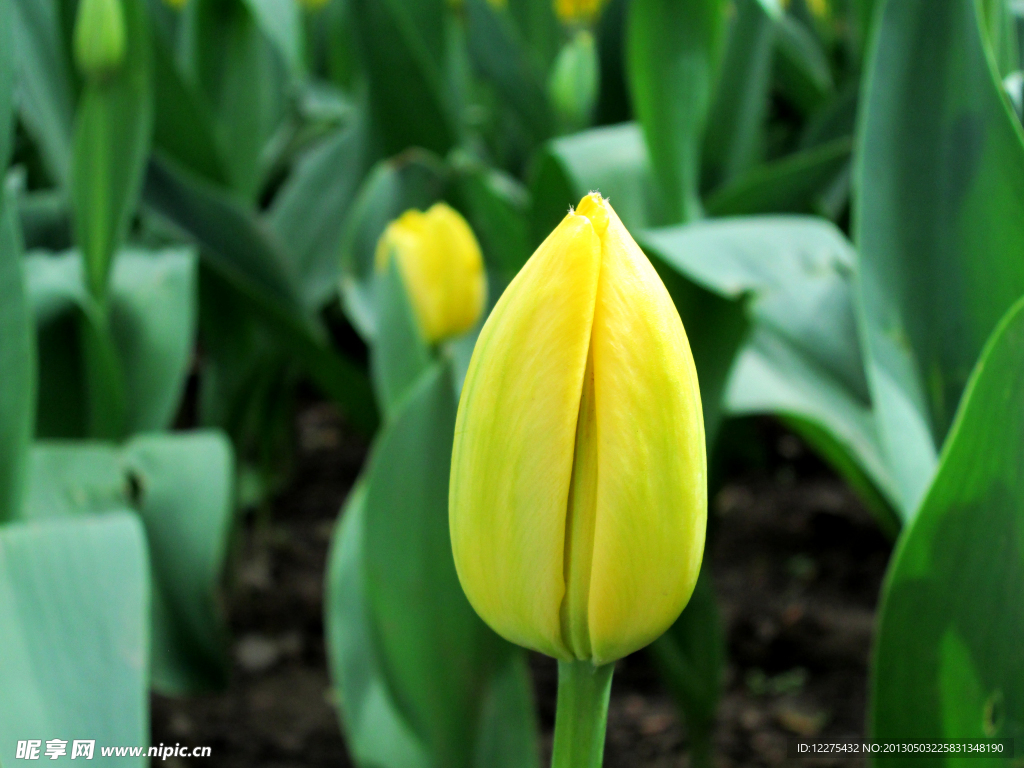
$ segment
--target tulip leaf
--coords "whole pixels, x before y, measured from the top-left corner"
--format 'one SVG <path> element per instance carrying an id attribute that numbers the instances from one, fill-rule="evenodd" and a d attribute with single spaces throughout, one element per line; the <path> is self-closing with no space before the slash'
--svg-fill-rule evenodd
<path id="1" fill-rule="evenodd" d="M 114 255 L 123 242 L 136 209 L 151 142 L 153 115 L 149 31 L 146 12 L 141 0 L 124 0 L 125 31 L 127 43 L 123 62 L 116 73 L 101 81 L 86 83 L 76 112 L 71 171 L 71 197 L 76 241 L 83 254 L 87 281 L 91 294 L 98 298 L 105 294 L 108 275 Z"/>
<path id="2" fill-rule="evenodd" d="M 386 272 L 378 274 L 375 281 L 377 318 L 377 331 L 371 351 L 371 368 L 378 401 L 387 417 L 393 416 L 407 393 L 429 366 L 432 356 L 420 330 L 403 281 L 397 259 L 391 258 Z"/>
<path id="3" fill-rule="evenodd" d="M 146 202 L 163 216 L 189 234 L 199 244 L 201 258 L 234 292 L 239 302 L 277 337 L 284 350 L 299 359 L 317 385 L 344 409 L 354 427 L 370 433 L 377 422 L 369 384 L 363 372 L 328 346 L 325 331 L 304 310 L 295 278 L 280 244 L 262 220 L 217 189 L 159 160 L 150 162 L 144 193 Z"/>
<path id="4" fill-rule="evenodd" d="M 480 711 L 502 712 L 509 731 L 502 738 L 502 751 L 522 756 L 519 760 L 504 759 L 503 765 L 536 765 L 535 724 L 529 713 L 528 686 L 491 682 L 512 664 L 521 664 L 521 652 L 503 641 L 486 627 L 467 602 L 456 575 L 448 528 L 448 478 L 456 410 L 455 395 L 447 366 L 436 364 L 424 373 L 384 431 L 374 449 L 366 477 L 363 564 L 369 620 L 379 648 L 381 667 L 396 708 L 430 752 L 435 765 L 473 766 L 476 749 L 482 749 Z M 504 702 L 487 701 L 498 694 Z M 493 738 L 488 749 L 496 748 Z"/>
<path id="5" fill-rule="evenodd" d="M 699 217 L 702 211 L 699 197 L 700 155 L 704 129 L 711 102 L 725 30 L 726 4 L 721 0 L 692 0 L 682 3 L 671 0 L 634 0 L 630 6 L 626 32 L 628 71 L 634 108 L 643 129 L 668 222 L 688 221 Z"/>
<path id="6" fill-rule="evenodd" d="M 21 250 L 14 212 L 13 196 L 4 194 L 0 187 L 0 340 L 0 369 L 4 372 L 0 380 L 0 522 L 13 517 L 20 505 L 24 473 L 27 466 L 29 448 L 33 434 L 35 407 L 35 351 L 30 312 L 24 281 Z"/>
<path id="7" fill-rule="evenodd" d="M 527 191 L 516 179 L 496 169 L 470 166 L 460 173 L 456 182 L 459 203 L 480 242 L 485 259 L 490 270 L 498 273 L 503 281 L 511 281 L 531 255 L 528 230 L 530 201 Z"/>
<path id="8" fill-rule="evenodd" d="M 827 186 L 849 167 L 852 142 L 849 137 L 842 137 L 823 145 L 796 152 L 781 159 L 755 167 L 726 185 L 715 190 L 706 201 L 708 214 L 718 217 L 765 213 L 810 213 L 820 206 L 819 198 L 825 191 Z"/>
<path id="9" fill-rule="evenodd" d="M 6 170 L 12 152 L 15 69 L 12 0 L 0 0 L 0 169 Z"/>
<path id="10" fill-rule="evenodd" d="M 195 0 L 190 7 L 190 34 L 184 37 L 185 75 L 200 89 L 213 116 L 219 154 L 225 166 L 232 189 L 246 201 L 255 200 L 262 187 L 265 169 L 261 160 L 266 147 L 283 116 L 285 86 L 288 78 L 272 42 L 265 35 L 251 9 L 257 0 L 246 2 L 222 2 L 218 0 Z"/>
<path id="11" fill-rule="evenodd" d="M 305 68 L 303 13 L 301 5 L 293 0 L 243 0 L 265 36 L 274 45 L 294 76 L 300 76 Z"/>
<path id="12" fill-rule="evenodd" d="M 702 188 L 713 188 L 740 175 L 756 163 L 763 149 L 764 131 L 771 94 L 771 68 L 775 37 L 775 23 L 759 0 L 740 0 L 736 5 L 736 13 L 731 23 L 720 77 L 715 88 L 708 124 L 715 127 L 704 136 L 702 167 Z"/>
<path id="13" fill-rule="evenodd" d="M 445 22 L 448 15 L 444 0 L 351 0 L 353 15 L 369 87 L 369 97 L 375 133 L 383 143 L 384 154 L 389 156 L 411 147 L 420 147 L 442 154 L 446 153 L 455 142 L 455 123 L 444 73 L 446 38 Z"/>
<path id="14" fill-rule="evenodd" d="M 154 125 L 153 144 L 156 149 L 213 183 L 227 186 L 228 176 L 219 152 L 212 115 L 203 99 L 181 75 L 171 52 L 159 35 L 153 34 L 152 39 L 154 93 Z"/>
<path id="15" fill-rule="evenodd" d="M 658 198 L 654 195 L 654 184 L 642 131 L 635 122 L 621 125 L 597 128 L 549 141 L 537 159 L 530 183 L 533 206 L 531 217 L 531 236 L 534 246 L 538 245 L 580 199 L 591 191 L 598 191 L 610 201 L 626 227 L 631 231 L 661 223 Z"/>
<path id="16" fill-rule="evenodd" d="M 705 561 L 689 602 L 680 616 L 666 632 L 650 646 L 650 651 L 665 683 L 684 715 L 690 743 L 691 763 L 696 766 L 712 766 L 712 740 L 718 703 L 721 694 L 725 671 L 725 640 L 708 566 Z"/>
<path id="17" fill-rule="evenodd" d="M 645 247 L 692 281 L 724 297 L 738 300 L 746 296 L 747 312 L 754 329 L 739 354 L 725 390 L 725 409 L 732 414 L 773 413 L 793 420 L 798 429 L 807 422 L 815 429 L 809 436 L 816 445 L 826 438 L 835 464 L 844 474 L 865 473 L 879 495 L 893 505 L 896 496 L 875 428 L 855 322 L 852 279 L 856 259 L 852 247 L 835 227 L 822 219 L 794 216 L 769 216 L 718 220 L 646 231 L 639 238 Z M 887 528 L 892 528 L 884 503 L 878 511 Z"/>
<path id="18" fill-rule="evenodd" d="M 501 99 L 515 111 L 535 144 L 551 134 L 552 120 L 543 84 L 543 76 L 530 59 L 514 25 L 512 18 L 495 8 L 490 0 L 466 0 L 465 5 L 469 52 L 476 69 L 494 87 Z"/>
<path id="19" fill-rule="evenodd" d="M 71 756 L 74 739 L 95 740 L 94 758 L 97 765 L 147 765 L 146 757 L 103 759 L 100 745 L 146 745 L 149 740 L 148 703 L 148 567 L 144 535 L 135 515 L 120 511 L 84 520 L 57 520 L 28 524 L 11 524 L 0 527 L 0 690 L 0 758 L 8 765 L 17 765 L 17 741 L 58 739 L 67 740 L 67 754 Z M 40 746 L 39 757 L 44 758 L 45 742 Z"/>
<path id="20" fill-rule="evenodd" d="M 13 11 L 13 33 L 17 66 L 18 103 L 22 121 L 37 143 L 49 173 L 56 182 L 67 189 L 70 180 L 76 88 L 61 30 L 60 11 L 57 0 L 9 0 Z"/>
<path id="21" fill-rule="evenodd" d="M 781 92 L 791 104 L 804 113 L 810 113 L 827 99 L 835 89 L 828 58 L 819 41 L 810 29 L 791 15 L 785 15 L 776 22 L 777 43 L 776 76 Z"/>
<path id="22" fill-rule="evenodd" d="M 880 610 L 872 676 L 872 704 L 869 720 L 873 738 L 888 741 L 986 738 L 1013 739 L 1019 745 L 1024 737 L 1024 661 L 1019 640 L 1024 632 L 1024 486 L 1020 481 L 1024 460 L 1024 403 L 1019 396 L 1024 386 L 1024 301 L 1017 301 L 991 336 L 968 382 L 942 452 L 935 477 L 915 517 L 904 532 L 887 574 Z M 898 765 L 898 758 L 878 758 L 879 765 Z M 995 758 L 1001 766 L 1015 765 L 1013 758 Z"/>
<path id="23" fill-rule="evenodd" d="M 191 363 L 196 323 L 196 254 L 191 248 L 173 248 L 160 251 L 124 250 L 117 256 L 111 280 L 110 331 L 121 367 L 127 403 L 127 429 L 129 433 L 169 427 L 177 412 Z M 86 288 L 82 260 L 78 252 L 50 255 L 36 252 L 25 258 L 25 271 L 30 300 L 39 334 L 40 365 L 38 431 L 43 436 L 79 437 L 85 435 L 85 374 L 75 340 L 76 323 L 94 323 L 96 308 Z"/>
<path id="24" fill-rule="evenodd" d="M 1024 291 L 1024 132 L 1003 94 L 984 45 L 974 0 L 905 0 L 884 5 L 868 71 L 858 143 L 856 238 L 861 255 L 858 286 L 869 375 L 879 429 L 905 516 L 912 516 L 935 471 L 937 453 L 944 440 L 969 374 L 987 337 L 1006 310 Z"/>
<path id="25" fill-rule="evenodd" d="M 227 671 L 226 634 L 219 593 L 232 523 L 234 466 L 230 445 L 220 432 L 209 432 L 139 435 L 120 448 L 100 442 L 41 442 L 33 449 L 29 486 L 23 517 L 31 520 L 89 515 L 134 507 L 145 527 L 152 564 L 153 614 L 152 684 L 157 690 L 177 694 L 196 692 L 225 684 Z"/>
<path id="26" fill-rule="evenodd" d="M 268 221 L 281 243 L 286 244 L 298 274 L 299 287 L 304 305 L 311 311 L 321 308 L 337 291 L 341 267 L 339 251 L 345 221 L 371 160 L 368 144 L 370 140 L 364 118 L 361 117 L 330 135 L 300 158 L 269 212 Z"/>

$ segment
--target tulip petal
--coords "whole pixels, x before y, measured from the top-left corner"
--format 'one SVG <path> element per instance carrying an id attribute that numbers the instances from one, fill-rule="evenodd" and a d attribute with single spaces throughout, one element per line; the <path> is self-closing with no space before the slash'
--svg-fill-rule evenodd
<path id="1" fill-rule="evenodd" d="M 565 590 L 563 566 L 566 517 L 577 424 L 599 276 L 601 245 L 590 219 L 570 212 L 507 288 L 481 331 L 467 374 L 458 415 L 452 461 L 449 508 L 453 553 L 460 580 L 473 607 L 494 630 L 510 641 L 566 660 L 573 657 L 563 640 L 560 613 Z"/>
<path id="2" fill-rule="evenodd" d="M 706 462 L 703 423 L 697 378 L 686 334 L 676 309 L 660 278 L 611 208 L 604 203 L 610 219 L 602 239 L 602 258 L 592 340 L 598 449 L 596 520 L 590 582 L 589 611 L 590 641 L 595 665 L 617 659 L 652 642 L 675 620 L 693 592 L 702 557 L 706 523 Z"/>

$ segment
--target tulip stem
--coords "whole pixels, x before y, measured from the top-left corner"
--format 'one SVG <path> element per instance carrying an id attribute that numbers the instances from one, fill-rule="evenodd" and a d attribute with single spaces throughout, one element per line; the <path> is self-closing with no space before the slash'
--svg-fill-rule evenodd
<path id="1" fill-rule="evenodd" d="M 609 698 L 614 667 L 614 663 L 596 667 L 588 661 L 560 662 L 554 738 L 551 768 L 601 768 L 603 757 Z"/>

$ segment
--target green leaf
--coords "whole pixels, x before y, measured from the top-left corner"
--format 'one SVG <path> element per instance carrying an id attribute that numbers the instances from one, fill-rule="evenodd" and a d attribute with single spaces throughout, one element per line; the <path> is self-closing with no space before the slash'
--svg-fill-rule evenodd
<path id="1" fill-rule="evenodd" d="M 383 155 L 390 156 L 410 147 L 421 147 L 444 155 L 456 141 L 456 127 L 451 105 L 452 96 L 444 79 L 446 0 L 350 0 L 365 73 L 368 79 L 370 104 L 375 133 L 383 143 Z"/>
<path id="2" fill-rule="evenodd" d="M 113 509 L 136 508 L 146 528 L 153 574 L 153 620 L 152 683 L 157 690 L 175 694 L 191 693 L 223 685 L 227 675 L 226 630 L 219 594 L 232 524 L 234 467 L 230 444 L 218 431 L 184 433 L 142 435 L 131 440 L 122 448 L 100 442 L 41 442 L 33 450 L 29 490 L 22 517 L 32 520 L 103 513 Z"/>
<path id="3" fill-rule="evenodd" d="M 105 295 L 107 279 L 113 257 L 123 241 L 136 208 L 151 141 L 153 118 L 149 31 L 143 0 L 124 0 L 127 47 L 124 60 L 117 73 L 102 81 L 86 83 L 76 115 L 71 175 L 71 193 L 76 239 L 84 256 L 90 293 L 98 299 Z"/>
<path id="4" fill-rule="evenodd" d="M 597 128 L 549 141 L 535 162 L 529 185 L 534 206 L 531 215 L 531 234 L 534 245 L 539 245 L 568 212 L 570 206 L 575 206 L 590 191 L 597 190 L 607 197 L 628 229 L 633 230 L 662 223 L 646 146 L 641 130 L 635 122 L 621 125 Z"/>
<path id="5" fill-rule="evenodd" d="M 176 415 L 190 367 L 196 329 L 196 253 L 190 248 L 176 248 L 159 251 L 125 250 L 118 254 L 111 277 L 109 327 L 126 401 L 126 428 L 129 433 L 168 428 Z M 40 337 L 39 433 L 44 436 L 80 437 L 85 435 L 85 413 L 82 393 L 86 385 L 84 364 L 74 342 L 75 326 L 79 320 L 87 326 L 95 323 L 96 307 L 85 286 L 81 256 L 76 251 L 59 255 L 29 254 L 24 263 L 30 301 Z"/>
<path id="6" fill-rule="evenodd" d="M 503 101 L 512 107 L 528 130 L 533 144 L 542 141 L 551 133 L 552 121 L 544 88 L 543 71 L 536 68 L 510 17 L 494 8 L 489 0 L 466 0 L 465 7 L 469 53 L 477 70 L 495 89 Z"/>
<path id="7" fill-rule="evenodd" d="M 447 508 L 450 447 L 454 431 L 456 404 L 450 373 L 445 366 L 437 365 L 425 372 L 377 443 L 367 473 L 364 543 L 364 565 L 370 620 L 379 643 L 381 666 L 397 708 L 429 750 L 435 764 L 455 767 L 472 765 L 479 726 L 477 717 L 494 673 L 510 662 L 508 656 L 521 653 L 489 631 L 470 606 L 458 581 L 451 552 Z M 505 737 L 521 747 L 515 753 L 526 756 L 536 737 L 531 717 L 511 718 L 506 725 L 519 724 L 519 729 Z"/>
<path id="8" fill-rule="evenodd" d="M 705 768 L 712 765 L 712 738 L 725 671 L 725 640 L 709 570 L 705 563 L 689 602 L 680 616 L 666 632 L 650 646 L 650 651 L 665 683 L 684 715 L 690 742 L 691 764 Z"/>
<path id="9" fill-rule="evenodd" d="M 396 706 L 385 681 L 366 607 L 366 583 L 364 575 L 365 482 L 361 480 L 352 491 L 341 513 L 341 519 L 336 529 L 330 551 L 325 599 L 325 629 L 328 656 L 334 688 L 338 695 L 342 726 L 352 755 L 357 765 L 378 768 L 429 768 L 431 763 L 423 745 L 411 730 Z"/>
<path id="10" fill-rule="evenodd" d="M 782 93 L 793 106 L 805 113 L 809 113 L 824 102 L 834 90 L 834 85 L 828 59 L 819 40 L 810 29 L 791 15 L 785 15 L 776 22 L 777 38 L 777 54 L 776 59 L 777 77 Z"/>
<path id="11" fill-rule="evenodd" d="M 669 222 L 687 221 L 701 216 L 699 189 L 701 144 L 714 86 L 725 29 L 725 3 L 720 0 L 692 0 L 683 3 L 672 0 L 634 0 L 630 8 L 627 29 L 628 71 L 634 108 L 643 129 Z"/>
<path id="12" fill-rule="evenodd" d="M 70 185 L 76 87 L 60 26 L 60 13 L 57 0 L 9 0 L 12 5 L 14 20 L 14 36 L 20 113 L 26 127 L 37 142 L 50 174 L 57 183 L 66 188 Z"/>
<path id="13" fill-rule="evenodd" d="M 855 323 L 852 281 L 855 259 L 852 247 L 835 227 L 822 219 L 774 216 L 712 221 L 642 232 L 640 239 L 644 246 L 694 282 L 723 296 L 737 300 L 747 296 L 747 312 L 755 329 L 739 354 L 724 394 L 726 411 L 737 415 L 772 413 L 814 425 L 828 436 L 842 458 L 832 457 L 840 471 L 857 468 L 868 475 L 880 494 L 892 503 L 896 495 L 876 433 Z"/>
<path id="14" fill-rule="evenodd" d="M 268 222 L 282 243 L 287 244 L 297 275 L 304 305 L 311 311 L 322 307 L 337 291 L 341 269 L 340 246 L 345 222 L 371 160 L 367 127 L 361 116 L 351 124 L 340 129 L 310 150 L 300 159 L 277 197 L 268 215 Z"/>
<path id="15" fill-rule="evenodd" d="M 228 183 L 228 176 L 219 152 L 213 119 L 204 100 L 180 74 L 171 53 L 159 35 L 152 35 L 154 98 L 154 124 L 153 143 L 155 148 L 209 181 L 225 187 Z"/>
<path id="16" fill-rule="evenodd" d="M 151 207 L 194 238 L 200 247 L 201 258 L 229 284 L 246 307 L 279 338 L 284 350 L 298 359 L 318 386 L 343 407 L 352 425 L 370 434 L 376 423 L 371 389 L 364 373 L 330 347 L 323 328 L 304 309 L 291 271 L 281 246 L 262 220 L 216 189 L 155 159 L 150 165 L 144 192 L 145 200 Z"/>
<path id="17" fill-rule="evenodd" d="M 218 149 L 233 190 L 245 201 L 256 200 L 264 181 L 264 167 L 260 159 L 283 116 L 287 77 L 273 44 L 264 34 L 250 8 L 258 0 L 225 2 L 218 0 L 196 0 L 187 7 L 183 43 L 186 75 L 205 97 L 214 121 Z"/>
<path id="18" fill-rule="evenodd" d="M 714 128 L 704 135 L 702 169 L 702 188 L 709 189 L 737 177 L 755 164 L 763 150 L 765 124 L 770 100 L 772 55 L 774 51 L 775 27 L 772 18 L 759 0 L 740 0 L 736 5 L 736 13 L 731 22 L 720 78 L 715 89 L 708 122 Z"/>
<path id="19" fill-rule="evenodd" d="M 378 274 L 375 279 L 377 320 L 377 329 L 371 351 L 371 368 L 378 401 L 387 417 L 393 416 L 407 393 L 428 367 L 432 359 L 431 352 L 419 329 L 396 259 L 392 258 L 386 273 Z"/>
<path id="20" fill-rule="evenodd" d="M 842 137 L 826 144 L 793 153 L 778 160 L 755 167 L 726 185 L 715 190 L 706 201 L 707 212 L 713 216 L 729 216 L 784 212 L 801 213 L 813 211 L 826 187 L 849 167 L 852 142 L 849 137 Z"/>
<path id="21" fill-rule="evenodd" d="M 148 584 L 146 547 L 141 526 L 132 514 L 117 512 L 86 520 L 62 520 L 0 526 L 0 689 L 0 756 L 7 765 L 15 765 L 17 741 L 29 739 L 65 739 L 70 757 L 74 738 L 94 740 L 96 765 L 147 765 L 146 758 L 102 758 L 99 746 L 148 744 Z"/>
<path id="22" fill-rule="evenodd" d="M 855 233 L 861 255 L 859 293 L 870 380 L 880 433 L 905 515 L 912 516 L 935 471 L 937 449 L 943 442 L 969 374 L 984 343 L 1001 316 L 1024 291 L 1024 139 L 1019 122 L 1011 112 L 983 44 L 974 0 L 904 0 L 884 5 L 865 86 L 857 151 Z"/>
<path id="23" fill-rule="evenodd" d="M 12 149 L 15 70 L 12 0 L 0 0 L 0 169 L 6 172 Z"/>
<path id="24" fill-rule="evenodd" d="M 13 517 L 20 505 L 23 482 L 34 425 L 36 400 L 35 396 L 36 362 L 31 320 L 23 274 L 20 238 L 14 214 L 14 199 L 0 188 L 0 341 L 0 370 L 4 371 L 0 381 L 0 522 Z"/>
<path id="25" fill-rule="evenodd" d="M 913 521 L 904 533 L 888 571 L 881 604 L 872 675 L 870 725 L 873 738 L 887 741 L 909 739 L 1012 738 L 1017 745 L 1024 736 L 1024 662 L 1019 641 L 1024 631 L 1024 499 L 1020 474 L 1024 461 L 1024 403 L 1019 396 L 1024 384 L 1024 300 L 1013 306 L 991 336 L 969 380 L 941 456 L 935 477 Z M 1004 757 L 996 762 L 1009 768 L 1016 761 Z M 880 765 L 897 765 L 898 759 L 878 759 Z"/>
<path id="26" fill-rule="evenodd" d="M 243 0 L 265 36 L 277 49 L 293 76 L 300 76 L 305 68 L 305 44 L 301 4 L 292 0 Z"/>

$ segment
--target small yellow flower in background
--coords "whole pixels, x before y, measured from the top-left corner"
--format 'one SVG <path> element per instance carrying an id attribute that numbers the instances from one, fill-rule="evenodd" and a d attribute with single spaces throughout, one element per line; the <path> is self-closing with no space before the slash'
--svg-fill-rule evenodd
<path id="1" fill-rule="evenodd" d="M 461 215 L 444 203 L 437 203 L 426 212 L 409 210 L 390 223 L 378 242 L 375 257 L 376 271 L 384 272 L 394 257 L 410 298 L 410 302 L 424 337 L 430 343 L 467 331 L 475 325 L 483 311 L 487 290 L 487 282 L 480 247 L 469 225 Z"/>
<path id="2" fill-rule="evenodd" d="M 165 4 L 177 10 L 181 9 L 187 4 L 188 0 L 163 0 Z"/>
<path id="3" fill-rule="evenodd" d="M 123 62 L 126 51 L 126 32 L 122 0 L 81 0 L 78 8 L 74 30 L 73 49 L 75 62 L 80 71 L 88 77 L 101 78 L 117 70 Z"/>
<path id="4" fill-rule="evenodd" d="M 480 333 L 462 391 L 455 432 L 449 494 L 449 519 L 454 559 L 462 586 L 475 610 L 500 636 L 563 660 L 580 659 L 602 666 L 649 644 L 674 622 L 692 594 L 703 554 L 707 502 L 705 441 L 700 397 L 694 364 L 680 316 L 656 272 L 605 199 L 593 192 L 546 239 L 502 295 Z"/>
<path id="5" fill-rule="evenodd" d="M 828 0 L 806 0 L 808 8 L 814 16 L 820 19 L 825 18 L 829 12 Z"/>
<path id="6" fill-rule="evenodd" d="M 604 0 L 554 0 L 554 6 L 557 17 L 565 24 L 571 24 L 590 21 L 598 16 Z"/>

